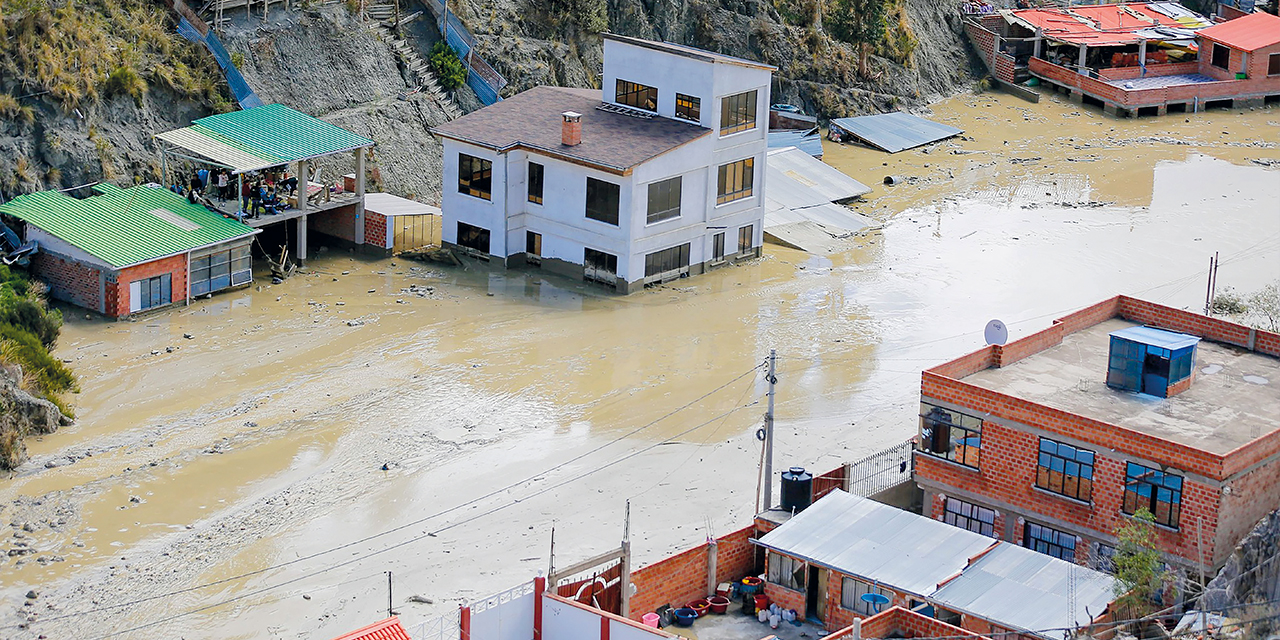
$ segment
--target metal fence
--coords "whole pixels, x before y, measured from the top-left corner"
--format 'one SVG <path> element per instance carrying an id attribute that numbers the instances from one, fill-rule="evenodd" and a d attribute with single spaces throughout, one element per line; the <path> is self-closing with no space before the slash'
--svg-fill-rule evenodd
<path id="1" fill-rule="evenodd" d="M 412 625 L 406 630 L 413 640 L 458 640 L 461 627 L 460 612 L 455 612 L 424 621 L 416 625 Z"/>
<path id="2" fill-rule="evenodd" d="M 501 100 L 499 93 L 508 81 L 492 68 L 484 59 L 474 52 L 476 39 L 442 0 L 424 0 L 438 18 L 437 25 L 446 40 L 468 68 L 467 84 L 484 104 L 489 105 Z"/>
<path id="3" fill-rule="evenodd" d="M 849 492 L 864 497 L 869 497 L 911 481 L 912 477 L 912 455 L 915 439 L 913 438 L 890 448 L 880 451 L 848 465 L 846 472 Z"/>

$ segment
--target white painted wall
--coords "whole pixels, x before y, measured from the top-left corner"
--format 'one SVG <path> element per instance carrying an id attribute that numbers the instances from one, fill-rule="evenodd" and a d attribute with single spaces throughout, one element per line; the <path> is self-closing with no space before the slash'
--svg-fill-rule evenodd
<path id="1" fill-rule="evenodd" d="M 542 636 L 543 640 L 600 640 L 600 625 L 599 616 L 591 612 L 551 598 L 543 597 L 543 625 Z M 482 640 L 481 636 L 473 636 L 478 640 Z"/>
<path id="2" fill-rule="evenodd" d="M 710 62 L 605 39 L 604 99 L 612 102 L 617 78 L 659 88 L 658 114 L 673 118 L 676 92 L 701 98 L 701 126 L 712 130 L 708 136 L 675 149 L 634 168 L 629 176 L 620 176 L 521 150 L 501 154 L 451 139 L 444 139 L 443 241 L 456 244 L 458 220 L 490 230 L 490 253 L 503 258 L 525 251 L 528 230 L 542 234 L 542 256 L 582 265 L 586 246 L 618 256 L 618 276 L 631 283 L 644 277 L 645 255 L 689 242 L 691 265 L 712 260 L 713 235 L 724 232 L 726 257 L 736 253 L 739 228 L 753 225 L 753 247 L 763 244 L 765 172 L 771 75 L 768 70 L 720 62 Z M 754 158 L 754 196 L 719 206 L 715 205 L 719 166 L 749 157 Z M 493 199 L 489 202 L 457 192 L 458 153 L 465 153 L 493 161 Z M 652 225 L 647 224 L 648 184 L 678 175 L 682 176 L 681 216 Z M 757 90 L 756 128 L 722 137 L 718 131 L 722 97 Z M 621 185 L 618 227 L 585 217 L 587 176 Z M 527 201 L 527 168 L 530 160 L 544 165 L 543 204 Z"/>
<path id="3" fill-rule="evenodd" d="M 475 640 L 529 640 L 532 636 L 534 625 L 534 612 L 535 594 L 530 591 L 523 595 L 479 611 L 473 604 L 471 618 L 471 637 Z"/>
<path id="4" fill-rule="evenodd" d="M 107 272 L 116 271 L 115 267 L 77 247 L 72 245 L 32 224 L 27 223 L 24 241 L 36 241 L 42 250 L 68 257 L 86 264 L 91 265 Z"/>

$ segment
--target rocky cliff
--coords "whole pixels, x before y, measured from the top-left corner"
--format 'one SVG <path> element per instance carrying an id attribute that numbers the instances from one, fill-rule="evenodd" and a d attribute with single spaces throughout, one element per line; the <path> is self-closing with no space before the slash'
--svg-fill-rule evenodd
<path id="1" fill-rule="evenodd" d="M 18 381 L 22 378 L 21 370 L 14 366 L 0 366 L 0 469 L 13 469 L 26 459 L 24 437 L 52 433 L 60 426 L 70 422 L 51 402 L 34 396 L 21 389 Z"/>
<path id="2" fill-rule="evenodd" d="M 1225 565 L 1207 587 L 1198 608 L 1213 611 L 1225 611 L 1227 619 L 1254 621 L 1240 629 L 1246 638 L 1264 638 L 1273 635 L 1280 626 L 1276 618 L 1280 615 L 1280 528 L 1280 511 L 1273 511 L 1261 520 L 1239 544 Z"/>

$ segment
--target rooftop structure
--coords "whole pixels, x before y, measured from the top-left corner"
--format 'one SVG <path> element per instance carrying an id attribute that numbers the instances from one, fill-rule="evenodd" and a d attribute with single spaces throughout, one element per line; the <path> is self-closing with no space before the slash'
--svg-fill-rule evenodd
<path id="1" fill-rule="evenodd" d="M 759 256 L 763 233 L 767 114 L 772 66 L 679 45 L 605 34 L 602 91 L 539 86 L 432 129 L 444 141 L 443 245 L 498 266 L 525 266 L 602 284 L 624 294 L 646 285 L 693 275 L 738 259 Z"/>
<path id="2" fill-rule="evenodd" d="M 22 195 L 0 206 L 0 215 L 7 216 L 26 241 L 40 246 L 32 261 L 32 270 L 49 284 L 51 296 L 116 318 L 252 282 L 250 247 L 256 230 L 197 205 L 168 190 L 153 186 L 135 186 L 124 190 L 108 183 L 93 187 L 93 195 L 82 199 L 51 191 Z"/>
<path id="3" fill-rule="evenodd" d="M 990 346 L 922 373 L 919 445 L 915 457 L 915 481 L 925 492 L 926 516 L 1089 566 L 1107 568 L 1117 543 L 1113 530 L 1142 508 L 1155 515 L 1158 541 L 1167 563 L 1187 569 L 1211 571 L 1227 560 L 1235 542 L 1280 501 L 1280 424 L 1274 417 L 1280 414 L 1280 335 L 1119 295 L 1057 320 L 1047 329 L 1007 344 Z"/>
<path id="4" fill-rule="evenodd" d="M 855 142 L 876 148 L 890 153 L 894 153 L 924 145 L 961 134 L 963 130 L 902 112 L 887 113 L 845 118 L 836 118 L 831 121 L 831 135 L 833 139 L 849 142 Z"/>
<path id="5" fill-rule="evenodd" d="M 937 619 L 971 631 L 986 632 L 994 626 L 1031 636 L 1056 640 L 1070 636 L 1066 630 L 1088 625 L 1104 612 L 1113 598 L 1114 581 L 1110 576 L 983 535 L 835 489 L 761 538 L 756 543 L 769 550 L 766 592 L 774 602 L 840 626 L 877 611 L 861 594 L 882 594 L 886 603 L 916 610 L 931 606 Z M 825 598 L 825 603 L 813 603 L 813 597 Z M 1074 584 L 1074 600 L 1067 585 Z"/>
<path id="6" fill-rule="evenodd" d="M 1157 115 L 1172 111 L 1195 111 L 1208 106 L 1256 106 L 1280 100 L 1280 18 L 1271 15 L 1232 13 L 1236 18 L 1217 25 L 1177 3 L 1160 1 L 1014 10 L 964 18 L 967 33 L 995 78 L 1013 88 L 1034 75 L 1053 89 L 1068 92 L 1075 102 L 1094 104 L 1115 115 Z"/>
<path id="7" fill-rule="evenodd" d="M 308 257 L 307 226 L 311 215 L 325 213 L 330 218 L 345 218 L 348 224 L 337 237 L 359 246 L 364 244 L 365 151 L 376 144 L 369 139 L 279 104 L 271 104 L 196 119 L 190 126 L 158 134 L 164 185 L 188 186 L 188 176 L 195 170 L 226 170 L 232 176 L 225 194 L 216 194 L 212 184 L 206 184 L 199 200 L 205 205 L 256 228 L 283 225 L 291 227 L 285 235 L 294 238 L 293 257 L 301 263 Z M 349 154 L 354 166 L 352 189 L 347 191 L 337 175 L 321 177 L 316 163 L 330 161 Z M 257 184 L 285 180 L 286 173 L 295 187 L 269 193 L 264 205 L 241 194 L 258 192 Z"/>
<path id="8" fill-rule="evenodd" d="M 849 237 L 875 224 L 873 220 L 855 212 L 844 204 L 871 192 L 870 188 L 796 147 L 769 150 L 767 156 L 767 180 L 770 187 L 766 200 L 765 231 L 768 239 L 782 245 L 817 253 L 825 253 L 835 249 L 838 239 Z"/>

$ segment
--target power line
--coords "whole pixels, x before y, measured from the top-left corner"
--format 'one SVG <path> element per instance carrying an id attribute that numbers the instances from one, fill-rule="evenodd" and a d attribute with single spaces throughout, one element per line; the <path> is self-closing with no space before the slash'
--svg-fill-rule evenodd
<path id="1" fill-rule="evenodd" d="M 549 468 L 463 503 L 363 538 L 287 561 L 222 579 L 164 593 L 115 604 L 107 605 L 79 612 L 65 614 L 44 619 L 34 624 L 51 622 L 94 614 L 184 594 L 228 583 L 283 568 L 374 540 L 426 522 L 459 510 L 513 489 L 572 464 L 648 429 L 661 422 L 721 391 L 760 369 L 764 364 L 758 364 L 727 382 L 691 401 L 627 433 Z M 16 629 L 17 625 L 8 625 L 0 629 Z"/>
<path id="2" fill-rule="evenodd" d="M 120 631 L 116 631 L 94 638 L 100 640 L 137 631 L 199 613 L 264 593 L 320 575 L 341 567 L 356 563 L 421 540 L 469 523 L 594 474 L 685 436 L 739 410 L 753 406 L 754 402 L 738 406 L 669 438 L 634 451 L 612 461 L 536 491 L 523 497 L 495 507 L 467 518 L 405 540 L 323 568 L 301 576 L 193 609 Z M 71 614 L 39 621 L 47 622 L 83 614 Z"/>

